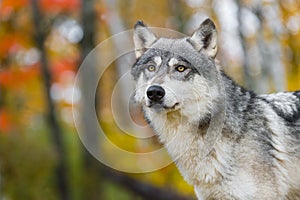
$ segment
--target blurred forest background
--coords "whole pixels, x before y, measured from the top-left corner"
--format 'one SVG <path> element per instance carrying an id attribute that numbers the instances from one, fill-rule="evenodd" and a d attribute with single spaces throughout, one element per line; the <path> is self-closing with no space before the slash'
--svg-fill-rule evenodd
<path id="1" fill-rule="evenodd" d="M 300 1 L 296 0 L 148 0 L 141 1 L 132 0 L 0 0 L 0 200 L 30 199 L 92 200 L 139 199 L 195 199 L 193 188 L 185 183 L 173 164 L 154 172 L 139 174 L 122 173 L 105 166 L 95 159 L 86 151 L 78 137 L 73 120 L 72 107 L 73 86 L 77 71 L 83 60 L 95 46 L 112 35 L 132 28 L 136 21 L 141 19 L 150 26 L 169 28 L 189 35 L 208 16 L 215 20 L 219 33 L 219 51 L 218 58 L 225 71 L 239 83 L 259 93 L 264 93 L 287 90 L 291 91 L 300 89 Z M 121 62 L 114 62 L 101 79 L 96 101 L 99 121 L 105 126 L 107 135 L 117 145 L 125 145 L 127 149 L 142 152 L 150 148 L 141 143 L 118 134 L 120 130 L 116 127 L 110 107 L 110 97 L 116 81 L 124 72 Z M 74 104 L 80 104 L 89 85 L 84 83 L 81 88 L 75 88 Z M 133 61 L 124 59 L 129 66 Z M 118 48 L 118 44 L 113 44 L 114 48 Z"/>

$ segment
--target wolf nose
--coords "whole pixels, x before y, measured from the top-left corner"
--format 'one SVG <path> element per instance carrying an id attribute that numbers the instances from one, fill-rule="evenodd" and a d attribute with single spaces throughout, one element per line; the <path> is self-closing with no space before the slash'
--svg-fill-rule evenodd
<path id="1" fill-rule="evenodd" d="M 165 91 L 161 86 L 153 85 L 154 86 L 150 86 L 147 91 L 147 95 L 149 99 L 153 101 L 157 101 L 161 100 L 164 96 L 165 95 Z"/>

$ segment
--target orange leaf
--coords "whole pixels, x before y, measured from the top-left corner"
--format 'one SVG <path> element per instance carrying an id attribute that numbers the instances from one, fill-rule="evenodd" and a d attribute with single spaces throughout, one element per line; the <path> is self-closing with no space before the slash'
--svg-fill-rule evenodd
<path id="1" fill-rule="evenodd" d="M 51 70 L 53 77 L 54 80 L 58 80 L 61 74 L 65 71 L 76 71 L 77 63 L 75 60 L 60 60 L 53 62 L 51 65 Z"/>
<path id="2" fill-rule="evenodd" d="M 8 86 L 13 84 L 13 76 L 12 72 L 11 72 L 8 70 L 4 71 L 0 71 L 0 85 L 4 86 Z"/>
<path id="3" fill-rule="evenodd" d="M 6 111 L 2 109 L 1 111 L 0 109 L 0 132 L 4 133 L 8 133 L 9 129 L 10 131 L 11 126 L 11 122 L 10 117 L 7 111 Z"/>
<path id="4" fill-rule="evenodd" d="M 3 17 L 8 16 L 14 11 L 28 5 L 29 4 L 29 0 L 2 0 L 0 8 L 0 16 Z"/>
<path id="5" fill-rule="evenodd" d="M 8 56 L 9 53 L 13 51 L 17 51 L 22 47 L 23 47 L 27 46 L 28 40 L 27 42 L 27 38 L 22 35 L 20 34 L 22 33 L 10 33 L 5 35 L 0 38 L 0 58 L 4 58 L 4 57 Z"/>
<path id="6" fill-rule="evenodd" d="M 35 66 L 27 66 L 26 68 L 22 69 L 19 68 L 11 70 L 6 70 L 0 71 L 0 85 L 11 89 L 17 89 L 25 83 L 29 81 L 38 76 L 39 76 L 39 69 L 38 65 L 33 65 Z"/>
<path id="7" fill-rule="evenodd" d="M 40 0 L 41 9 L 45 12 L 53 12 L 62 11 L 77 11 L 80 7 L 80 0 Z"/>

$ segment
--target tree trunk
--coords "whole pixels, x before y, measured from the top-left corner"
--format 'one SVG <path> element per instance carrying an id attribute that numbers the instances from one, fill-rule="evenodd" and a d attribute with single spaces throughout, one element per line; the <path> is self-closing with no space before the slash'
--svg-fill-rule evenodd
<path id="1" fill-rule="evenodd" d="M 242 6 L 243 6 L 240 0 L 235 0 L 235 2 L 238 8 L 237 14 L 238 22 L 238 29 L 239 37 L 243 52 L 243 76 L 245 87 L 249 89 L 255 89 L 254 82 L 251 76 L 250 71 L 250 60 L 248 50 L 247 40 L 244 36 L 242 28 L 243 23 L 242 16 Z"/>
<path id="2" fill-rule="evenodd" d="M 43 81 L 45 92 L 46 109 L 47 121 L 53 142 L 57 155 L 56 177 L 57 185 L 57 189 L 59 193 L 59 198 L 63 200 L 68 200 L 71 198 L 67 172 L 67 160 L 64 146 L 62 136 L 62 131 L 59 125 L 56 115 L 56 109 L 54 103 L 51 98 L 50 92 L 51 86 L 51 82 L 52 78 L 49 69 L 48 61 L 45 46 L 46 32 L 41 28 L 43 28 L 41 23 L 43 18 L 39 8 L 38 0 L 32 0 L 32 12 L 33 20 L 35 28 L 35 41 L 37 46 L 40 51 L 40 62 Z"/>
<path id="3" fill-rule="evenodd" d="M 97 110 L 97 106 L 99 102 L 99 98 L 93 99 L 89 98 L 91 89 L 95 83 L 95 80 L 98 80 L 96 69 L 98 60 L 95 60 L 98 58 L 90 57 L 88 61 L 86 59 L 87 65 L 90 69 L 88 74 L 84 73 L 80 82 L 81 99 L 80 104 L 80 111 L 81 131 L 83 139 L 88 145 L 92 145 L 95 150 L 99 148 L 99 140 L 96 126 L 90 126 L 91 122 L 89 120 L 92 112 L 89 105 L 95 105 L 95 110 Z M 101 199 L 102 193 L 101 194 L 102 182 L 102 175 L 101 164 L 88 152 L 86 148 L 83 147 L 83 173 L 82 190 L 81 199 Z M 95 5 L 95 0 L 83 0 L 81 8 L 81 22 L 83 29 L 84 36 L 80 44 L 81 54 L 81 59 L 82 63 L 84 60 L 93 49 L 95 46 L 95 40 L 96 26 L 95 21 L 97 17 L 94 9 Z"/>
<path id="4" fill-rule="evenodd" d="M 119 125 L 121 129 L 126 130 L 129 132 L 135 131 L 130 120 L 130 115 L 128 111 L 130 97 L 129 95 L 133 93 L 134 89 L 133 82 L 123 77 L 130 72 L 130 67 L 128 59 L 129 55 L 125 56 L 123 55 L 117 58 L 116 63 L 118 79 L 117 78 L 120 89 L 113 91 L 117 93 L 119 103 L 115 103 L 113 108 L 114 108 L 116 112 L 115 119 Z M 110 16 L 108 19 L 108 23 L 109 29 L 112 35 L 117 34 L 121 32 L 126 30 L 122 19 L 115 10 L 118 8 L 117 1 L 115 0 L 104 0 L 105 3 L 109 9 Z M 126 39 L 116 41 L 115 38 L 112 38 L 113 45 L 113 49 L 115 49 L 115 52 L 123 52 L 122 49 L 130 47 L 130 42 L 133 41 L 131 37 Z"/>
<path id="5" fill-rule="evenodd" d="M 275 88 L 270 88 L 276 91 L 283 91 L 286 89 L 285 74 L 284 65 L 282 59 L 282 50 L 279 37 L 283 31 L 283 27 L 281 21 L 279 5 L 277 0 L 271 2 L 265 6 L 261 3 L 257 6 L 258 10 L 261 12 L 260 16 L 264 16 L 260 18 L 261 24 L 266 23 L 269 29 L 270 34 L 270 38 L 263 38 L 266 44 L 266 48 L 263 55 L 263 60 L 264 60 L 269 72 L 269 77 L 270 75 L 272 83 Z"/>

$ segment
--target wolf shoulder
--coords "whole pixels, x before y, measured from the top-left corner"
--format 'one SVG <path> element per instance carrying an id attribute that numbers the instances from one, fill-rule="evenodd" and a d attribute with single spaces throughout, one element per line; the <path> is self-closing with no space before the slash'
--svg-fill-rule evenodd
<path id="1" fill-rule="evenodd" d="M 300 91 L 295 91 L 293 92 L 282 92 L 270 94 L 259 95 L 259 98 L 261 98 L 268 103 L 275 112 L 280 117 L 289 125 L 296 125 L 300 126 Z"/>

